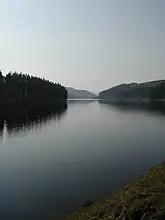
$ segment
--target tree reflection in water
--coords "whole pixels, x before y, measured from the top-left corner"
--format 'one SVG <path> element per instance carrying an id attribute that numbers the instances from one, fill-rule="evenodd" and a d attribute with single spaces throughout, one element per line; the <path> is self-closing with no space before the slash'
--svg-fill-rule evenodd
<path id="1" fill-rule="evenodd" d="M 41 129 L 45 124 L 49 123 L 53 119 L 60 120 L 62 117 L 66 112 L 67 108 L 67 104 L 63 103 L 62 105 L 58 105 L 54 106 L 50 105 L 44 106 L 20 106 L 16 105 L 8 106 L 1 106 L 0 111 L 0 138 L 4 137 L 3 136 L 5 125 L 6 127 L 7 132 L 10 136 L 10 134 L 21 132 L 29 132 L 29 131 Z"/>

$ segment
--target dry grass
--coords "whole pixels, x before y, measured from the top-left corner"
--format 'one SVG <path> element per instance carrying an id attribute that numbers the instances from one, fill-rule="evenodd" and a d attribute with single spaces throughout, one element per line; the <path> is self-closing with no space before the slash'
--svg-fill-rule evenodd
<path id="1" fill-rule="evenodd" d="M 76 212 L 63 218 L 63 220 L 136 220 L 140 220 L 145 213 L 147 213 L 155 219 L 165 219 L 165 163 L 160 165 L 156 166 L 150 170 L 146 175 L 140 178 L 136 181 L 126 186 L 117 192 L 114 196 L 107 198 L 92 205 L 78 212 Z"/>

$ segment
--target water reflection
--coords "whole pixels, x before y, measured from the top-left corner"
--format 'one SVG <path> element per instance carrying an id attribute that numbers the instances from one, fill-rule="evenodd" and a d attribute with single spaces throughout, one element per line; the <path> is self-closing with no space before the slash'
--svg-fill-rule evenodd
<path id="1" fill-rule="evenodd" d="M 97 102 L 99 100 L 95 99 L 69 99 L 67 100 L 68 104 L 78 104 L 76 103 L 81 104 L 88 104 L 93 102 Z"/>
<path id="2" fill-rule="evenodd" d="M 4 124 L 4 120 L 0 120 L 0 139 L 3 135 Z"/>
<path id="3" fill-rule="evenodd" d="M 143 112 L 147 114 L 148 112 L 148 114 L 165 115 L 165 104 L 163 103 L 159 103 L 144 105 L 140 105 L 124 104 L 114 104 L 107 101 L 109 100 L 99 100 L 100 105 L 101 104 L 104 104 L 104 108 L 106 105 L 106 107 L 111 109 L 112 110 L 126 112 Z"/>
<path id="4" fill-rule="evenodd" d="M 61 120 L 65 113 L 67 108 L 67 104 L 63 104 L 63 105 L 53 107 L 51 106 L 5 106 L 1 106 L 0 113 L 0 137 L 3 137 L 4 130 L 6 127 L 7 132 L 9 135 L 21 132 L 27 132 L 40 129 L 45 125 L 49 123 L 52 119 Z"/>

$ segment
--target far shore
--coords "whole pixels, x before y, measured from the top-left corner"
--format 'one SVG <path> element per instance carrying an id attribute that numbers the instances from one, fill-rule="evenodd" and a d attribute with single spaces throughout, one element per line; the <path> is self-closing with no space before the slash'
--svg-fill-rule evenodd
<path id="1" fill-rule="evenodd" d="M 125 98 L 121 99 L 123 98 L 119 99 L 98 99 L 101 101 L 105 101 L 109 103 L 116 104 L 133 104 L 137 105 L 146 104 L 146 105 L 154 103 L 163 103 L 161 104 L 165 103 L 165 99 L 158 99 L 152 100 L 148 98 L 144 98 L 138 97 L 136 98 Z"/>

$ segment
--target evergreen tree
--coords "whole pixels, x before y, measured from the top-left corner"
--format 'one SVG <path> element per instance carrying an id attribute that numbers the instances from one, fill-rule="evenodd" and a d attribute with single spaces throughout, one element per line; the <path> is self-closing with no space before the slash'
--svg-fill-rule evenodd
<path id="1" fill-rule="evenodd" d="M 67 90 L 63 86 L 38 77 L 29 76 L 28 74 L 21 74 L 23 73 L 18 74 L 17 72 L 10 72 L 4 77 L 0 71 L 0 85 L 1 95 L 0 93 L 1 102 L 2 104 L 2 101 L 6 103 L 18 103 L 25 102 L 29 104 L 51 104 L 63 101 L 66 101 L 67 97 Z M 2 97 L 2 93 L 5 94 L 3 98 L 3 100 Z"/>

